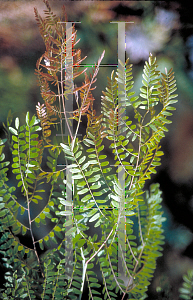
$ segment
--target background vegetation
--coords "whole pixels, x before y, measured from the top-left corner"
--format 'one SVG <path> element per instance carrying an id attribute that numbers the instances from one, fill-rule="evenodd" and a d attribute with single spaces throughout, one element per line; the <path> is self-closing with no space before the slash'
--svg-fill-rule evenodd
<path id="1" fill-rule="evenodd" d="M 193 225 L 192 221 L 193 213 L 193 129 L 193 103 L 192 98 L 193 62 L 192 3 L 183 5 L 176 1 L 167 2 L 161 1 L 75 1 L 64 1 L 69 21 L 81 21 L 76 27 L 80 41 L 79 46 L 82 51 L 82 56 L 87 55 L 86 65 L 95 62 L 105 48 L 105 57 L 102 63 L 109 66 L 102 66 L 98 76 L 97 84 L 95 109 L 100 111 L 100 103 L 101 91 L 106 87 L 106 78 L 111 72 L 117 62 L 117 25 L 108 23 L 113 20 L 134 21 L 134 24 L 127 24 L 126 31 L 127 55 L 135 65 L 134 74 L 136 90 L 140 83 L 144 61 L 148 58 L 149 52 L 153 52 L 157 56 L 158 64 L 168 68 L 173 67 L 177 81 L 179 100 L 177 111 L 174 117 L 172 128 L 164 141 L 163 148 L 165 155 L 162 159 L 162 167 L 158 169 L 158 173 L 154 176 L 153 181 L 160 183 L 164 200 L 164 209 L 167 220 L 165 227 L 166 243 L 164 247 L 164 256 L 159 259 L 155 277 L 149 292 L 149 299 L 178 299 L 178 288 L 182 280 L 182 276 L 188 268 L 193 267 L 192 255 L 193 239 Z M 37 60 L 45 50 L 44 46 L 35 21 L 33 7 L 37 6 L 39 13 L 43 14 L 44 4 L 40 1 L 1 1 L 0 24 L 0 112 L 1 128 L 1 137 L 4 137 L 3 124 L 6 120 L 9 109 L 13 114 L 13 119 L 17 116 L 24 119 L 27 111 L 35 114 L 35 106 L 41 99 L 34 72 L 35 65 Z M 56 14 L 60 14 L 61 1 L 49 1 Z"/>

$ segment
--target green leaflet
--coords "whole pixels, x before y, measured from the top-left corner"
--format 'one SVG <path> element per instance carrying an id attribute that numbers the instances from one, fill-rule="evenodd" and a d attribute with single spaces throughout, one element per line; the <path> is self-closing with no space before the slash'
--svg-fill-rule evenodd
<path id="1" fill-rule="evenodd" d="M 17 130 L 13 129 L 15 128 L 9 127 L 10 132 L 15 135 L 19 135 L 18 134 Z"/>
<path id="2" fill-rule="evenodd" d="M 87 188 L 85 188 L 79 191 L 78 192 L 79 195 L 86 194 L 84 193 L 88 192 L 89 189 Z"/>
<path id="3" fill-rule="evenodd" d="M 68 155 L 72 155 L 71 154 L 70 148 L 66 145 L 62 143 L 60 143 L 61 146 L 63 151 Z"/>

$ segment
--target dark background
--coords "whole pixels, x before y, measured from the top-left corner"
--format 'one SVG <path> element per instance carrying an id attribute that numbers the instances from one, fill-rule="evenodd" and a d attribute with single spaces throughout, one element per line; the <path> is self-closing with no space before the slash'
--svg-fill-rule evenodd
<path id="1" fill-rule="evenodd" d="M 106 77 L 110 75 L 113 68 L 110 64 L 117 64 L 117 24 L 110 24 L 110 21 L 131 21 L 135 23 L 126 25 L 126 53 L 130 58 L 130 62 L 134 64 L 133 68 L 135 84 L 135 91 L 139 90 L 141 84 L 144 61 L 148 59 L 149 52 L 155 54 L 160 68 L 163 73 L 165 67 L 174 69 L 177 82 L 179 101 L 176 106 L 177 110 L 172 118 L 173 124 L 168 126 L 169 130 L 162 144 L 162 148 L 165 154 L 162 160 L 162 166 L 158 168 L 157 174 L 153 176 L 152 182 L 159 182 L 163 195 L 163 209 L 167 220 L 164 225 L 166 240 L 163 257 L 159 259 L 154 279 L 149 290 L 149 299 L 179 299 L 178 289 L 182 281 L 182 276 L 189 268 L 193 268 L 193 17 L 193 5 L 191 1 L 184 2 L 172 1 L 168 2 L 162 1 L 50 1 L 51 6 L 56 14 L 60 14 L 62 4 L 65 5 L 69 21 L 81 21 L 76 27 L 78 36 L 81 40 L 78 45 L 82 51 L 82 56 L 88 56 L 84 63 L 91 64 L 96 62 L 105 48 L 105 56 L 102 63 L 110 66 L 101 68 L 98 75 L 97 88 L 94 92 L 96 110 L 100 114 L 100 99 L 107 82 Z M 44 53 L 45 48 L 36 24 L 33 9 L 35 5 L 42 16 L 45 6 L 42 1 L 0 1 L 0 129 L 1 137 L 4 137 L 2 122 L 6 123 L 6 119 L 10 108 L 13 114 L 13 119 L 18 116 L 22 123 L 28 110 L 31 116 L 35 113 L 35 106 L 41 99 L 36 77 L 34 71 L 37 59 Z M 10 180 L 10 185 L 15 185 Z"/>

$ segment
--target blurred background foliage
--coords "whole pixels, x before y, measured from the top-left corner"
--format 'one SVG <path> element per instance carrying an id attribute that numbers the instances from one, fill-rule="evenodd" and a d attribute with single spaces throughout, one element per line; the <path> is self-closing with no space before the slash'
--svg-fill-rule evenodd
<path id="1" fill-rule="evenodd" d="M 179 98 L 179 102 L 167 135 L 162 145 L 165 155 L 162 159 L 162 166 L 157 170 L 157 174 L 153 177 L 152 182 L 159 182 L 163 193 L 163 207 L 167 220 L 165 227 L 166 242 L 163 257 L 159 259 L 154 279 L 149 290 L 149 299 L 179 299 L 178 289 L 182 281 L 182 276 L 189 268 L 193 268 L 193 20 L 192 16 L 193 10 L 193 2 L 165 1 L 50 1 L 50 4 L 56 14 L 61 14 L 61 4 L 65 5 L 69 21 L 80 21 L 76 24 L 77 36 L 81 39 L 78 46 L 82 51 L 82 57 L 87 56 L 84 64 L 91 65 L 96 62 L 105 48 L 105 55 L 98 75 L 97 88 L 94 92 L 95 99 L 95 108 L 100 114 L 100 99 L 107 82 L 107 78 L 117 63 L 117 24 L 110 24 L 111 21 L 135 22 L 126 24 L 126 55 L 130 57 L 130 62 L 134 64 L 134 70 L 135 90 L 137 91 L 141 85 L 143 65 L 150 52 L 157 56 L 158 63 L 162 72 L 173 67 L 176 76 Z M 1 137 L 4 137 L 3 124 L 6 120 L 9 111 L 13 112 L 13 118 L 18 117 L 23 120 L 28 110 L 32 116 L 35 112 L 35 106 L 41 99 L 36 77 L 34 73 L 37 59 L 44 53 L 45 48 L 37 27 L 34 16 L 34 7 L 36 6 L 41 16 L 45 7 L 42 1 L 0 1 L 0 131 Z M 10 185 L 15 183 L 10 181 Z"/>

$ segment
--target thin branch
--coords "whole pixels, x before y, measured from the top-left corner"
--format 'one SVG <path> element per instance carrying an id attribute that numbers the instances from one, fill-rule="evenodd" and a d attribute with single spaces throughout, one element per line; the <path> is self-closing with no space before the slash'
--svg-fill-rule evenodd
<path id="1" fill-rule="evenodd" d="M 127 236 L 126 239 L 126 240 L 129 247 L 131 253 L 135 261 L 137 262 L 137 260 L 134 254 L 129 241 Z"/>
<path id="2" fill-rule="evenodd" d="M 139 205 L 137 204 L 138 215 L 138 219 L 139 229 L 141 240 L 144 247 L 145 244 L 143 239 L 142 230 L 140 218 Z"/>
<path id="3" fill-rule="evenodd" d="M 88 264 L 100 251 L 105 245 L 108 240 L 114 229 L 113 227 L 106 239 L 99 248 L 90 259 L 87 260 L 89 261 L 86 261 L 86 264 Z"/>
<path id="4" fill-rule="evenodd" d="M 62 69 L 63 71 L 62 63 L 63 65 L 63 60 L 62 56 L 64 49 L 61 54 L 61 72 L 60 70 L 61 74 L 61 84 L 62 100 L 63 108 L 63 112 L 65 116 L 65 120 L 69 131 L 70 137 L 71 135 L 71 139 L 73 142 L 73 136 L 68 122 L 66 113 L 65 109 L 64 98 L 64 92 L 63 81 L 64 83 L 63 78 L 63 74 Z"/>
<path id="5" fill-rule="evenodd" d="M 82 107 L 84 107 L 84 105 L 88 96 L 90 90 L 92 85 L 95 81 L 94 78 L 97 76 L 99 69 L 100 64 L 104 56 L 105 52 L 105 50 L 104 50 L 101 56 L 98 61 L 97 66 L 93 75 L 90 82 L 89 86 L 85 95 L 82 103 Z M 81 119 L 82 111 L 80 111 L 78 122 L 75 134 L 74 139 L 72 143 L 72 152 L 74 147 L 74 146 L 76 138 L 76 137 L 78 133 L 79 128 Z"/>
<path id="6" fill-rule="evenodd" d="M 90 288 L 88 276 L 86 273 L 86 277 L 88 284 L 89 292 L 89 296 L 91 296 L 91 299 L 94 300 L 92 293 L 91 286 Z"/>
<path id="7" fill-rule="evenodd" d="M 122 292 L 123 294 L 124 292 L 119 283 L 113 269 L 109 255 L 109 253 L 107 253 L 110 266 L 111 270 L 113 274 L 114 280 L 116 281 L 117 285 Z"/>

